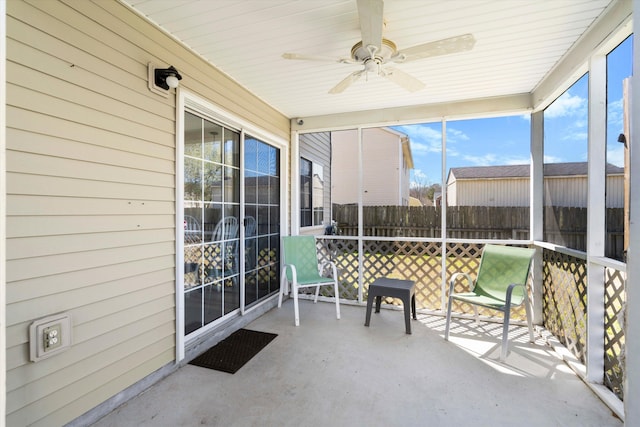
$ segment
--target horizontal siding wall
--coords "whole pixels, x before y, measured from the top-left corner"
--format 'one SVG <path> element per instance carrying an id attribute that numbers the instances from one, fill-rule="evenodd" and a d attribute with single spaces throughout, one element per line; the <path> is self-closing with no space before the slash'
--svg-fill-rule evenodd
<path id="1" fill-rule="evenodd" d="M 448 205 L 471 206 L 529 206 L 529 179 L 509 178 L 508 179 L 468 180 L 456 180 L 455 185 L 449 184 Z M 581 207 L 587 207 L 587 177 L 563 177 L 557 178 L 547 176 L 544 180 L 544 202 L 546 206 Z M 607 189 L 606 208 L 619 208 L 624 206 L 624 180 L 622 176 L 608 176 L 607 181 Z"/>
<path id="2" fill-rule="evenodd" d="M 175 93 L 166 98 L 147 90 L 147 62 L 163 66 L 174 65 L 183 75 L 181 86 L 276 135 L 289 140 L 289 121 L 115 0 L 83 1 L 14 0 L 7 3 L 7 411 L 7 425 L 62 425 L 72 420 L 175 359 Z M 67 351 L 33 364 L 29 359 L 29 326 L 35 319 L 64 311 L 72 314 L 73 344 Z"/>

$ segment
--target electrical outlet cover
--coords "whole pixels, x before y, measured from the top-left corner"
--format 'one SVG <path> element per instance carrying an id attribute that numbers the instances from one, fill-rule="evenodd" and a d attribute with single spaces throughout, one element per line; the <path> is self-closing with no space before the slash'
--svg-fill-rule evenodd
<path id="1" fill-rule="evenodd" d="M 72 336 L 71 317 L 70 313 L 61 313 L 36 320 L 30 326 L 30 360 L 34 362 L 50 357 L 63 351 L 69 348 L 72 341 Z"/>

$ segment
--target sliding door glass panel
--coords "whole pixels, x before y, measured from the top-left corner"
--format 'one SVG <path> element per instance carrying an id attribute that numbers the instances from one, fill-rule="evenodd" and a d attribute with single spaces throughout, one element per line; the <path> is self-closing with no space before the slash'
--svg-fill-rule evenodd
<path id="1" fill-rule="evenodd" d="M 184 181 L 184 276 L 185 334 L 190 334 L 240 307 L 239 243 L 240 197 L 239 184 L 240 168 L 239 159 L 240 133 L 190 113 L 185 112 Z"/>
<path id="2" fill-rule="evenodd" d="M 245 258 L 244 262 L 245 274 L 245 305 L 249 306 L 278 291 L 279 283 L 280 221 L 280 154 L 278 149 L 257 139 L 247 136 L 244 143 L 244 230 L 245 240 L 244 244 Z"/>

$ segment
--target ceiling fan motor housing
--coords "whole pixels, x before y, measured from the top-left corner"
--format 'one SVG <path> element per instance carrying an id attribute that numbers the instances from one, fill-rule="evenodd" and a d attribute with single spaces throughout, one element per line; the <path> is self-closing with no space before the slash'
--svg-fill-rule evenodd
<path id="1" fill-rule="evenodd" d="M 378 65 L 384 63 L 397 53 L 397 45 L 388 39 L 383 38 L 379 51 L 375 45 L 371 51 L 369 46 L 363 46 L 362 40 L 354 45 L 351 50 L 351 56 L 355 61 L 364 62 L 369 59 L 374 59 L 378 61 Z M 373 51 L 373 57 L 371 56 Z"/>

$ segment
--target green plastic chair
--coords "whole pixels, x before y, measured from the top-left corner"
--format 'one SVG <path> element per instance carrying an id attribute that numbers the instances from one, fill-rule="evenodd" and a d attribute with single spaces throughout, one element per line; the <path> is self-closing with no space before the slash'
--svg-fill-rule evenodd
<path id="1" fill-rule="evenodd" d="M 284 236 L 283 240 L 283 265 L 278 304 L 281 308 L 283 296 L 289 293 L 289 283 L 293 294 L 294 306 L 295 326 L 299 326 L 298 288 L 316 287 L 314 303 L 317 302 L 320 286 L 333 285 L 335 293 L 336 313 L 337 319 L 340 319 L 339 297 L 337 269 L 334 263 L 330 262 L 323 263 L 319 268 L 315 236 Z M 331 268 L 332 277 L 323 277 L 320 272 L 324 272 L 327 266 Z"/>
<path id="2" fill-rule="evenodd" d="M 504 320 L 500 360 L 504 362 L 508 351 L 508 330 L 511 308 L 519 306 L 524 303 L 526 312 L 530 341 L 534 343 L 531 312 L 526 284 L 527 284 L 531 264 L 535 249 L 490 245 L 485 245 L 481 258 L 477 278 L 475 284 L 467 273 L 456 273 L 450 278 L 448 304 L 444 339 L 448 341 L 449 337 L 452 303 L 453 299 L 473 305 L 477 324 L 478 320 L 477 305 L 504 312 Z M 454 287 L 456 279 L 461 276 L 465 278 L 470 286 L 470 292 L 454 293 Z"/>

